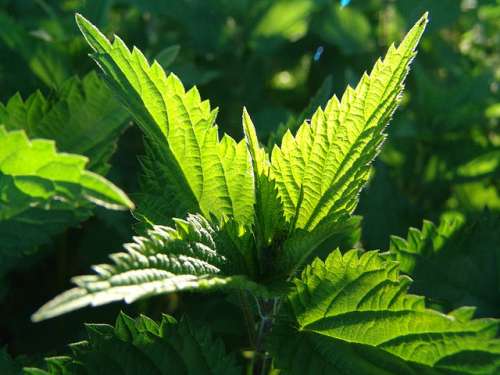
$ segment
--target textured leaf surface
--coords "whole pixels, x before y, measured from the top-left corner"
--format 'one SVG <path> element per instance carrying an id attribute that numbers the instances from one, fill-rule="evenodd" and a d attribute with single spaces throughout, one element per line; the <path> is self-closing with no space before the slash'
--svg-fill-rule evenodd
<path id="1" fill-rule="evenodd" d="M 156 226 L 147 232 L 147 237 L 135 237 L 134 242 L 124 246 L 127 252 L 117 253 L 110 256 L 114 264 L 101 264 L 93 267 L 97 275 L 80 276 L 73 279 L 76 287 L 60 295 L 40 308 L 33 316 L 34 321 L 46 319 L 89 305 L 96 306 L 120 300 L 130 303 L 144 297 L 184 290 L 200 290 L 226 287 L 258 289 L 256 284 L 241 276 L 246 273 L 244 256 L 230 233 L 230 229 L 223 230 L 215 226 L 199 215 L 191 215 L 185 220 L 175 219 L 175 227 Z"/>
<path id="2" fill-rule="evenodd" d="M 237 143 L 230 137 L 226 135 L 219 141 L 218 129 L 215 124 L 216 110 L 212 110 L 208 101 L 202 101 L 196 87 L 186 92 L 178 77 L 172 74 L 167 76 L 162 68 L 156 61 L 150 65 L 142 53 L 135 47 L 131 52 L 118 36 L 111 45 L 103 34 L 88 21 L 77 14 L 77 22 L 87 41 L 94 50 L 93 57 L 104 72 L 109 82 L 147 136 L 154 151 L 153 163 L 155 172 L 165 178 L 166 183 L 161 190 L 148 191 L 149 206 L 156 195 L 158 203 L 167 197 L 163 192 L 167 186 L 167 195 L 176 197 L 171 207 L 181 207 L 186 212 L 201 212 L 207 217 L 214 213 L 218 218 L 225 216 L 234 217 L 240 224 L 251 224 L 253 219 L 254 191 L 252 168 L 249 154 L 244 141 Z M 147 216 L 147 211 L 141 213 Z"/>
<path id="3" fill-rule="evenodd" d="M 462 217 L 456 215 L 443 217 L 438 226 L 425 220 L 421 229 L 410 228 L 406 239 L 395 236 L 391 236 L 390 252 L 394 259 L 400 262 L 402 272 L 407 273 L 415 280 L 411 288 L 412 292 L 422 294 L 446 309 L 452 309 L 464 305 L 476 306 L 480 315 L 500 317 L 500 237 L 498 229 L 500 224 L 500 216 L 494 213 L 486 212 L 477 218 L 465 223 Z"/>
<path id="4" fill-rule="evenodd" d="M 110 166 L 106 164 L 116 146 L 116 142 L 124 128 L 128 115 L 126 111 L 114 97 L 105 83 L 97 77 L 96 73 L 91 72 L 81 80 L 76 77 L 67 80 L 56 93 L 55 97 L 46 97 L 40 92 L 34 93 L 25 100 L 18 94 L 14 95 L 5 105 L 0 104 L 0 124 L 4 125 L 7 130 L 24 130 L 29 138 L 42 138 L 54 140 L 59 151 L 69 152 L 84 155 L 90 159 L 87 169 L 104 174 Z"/>
<path id="5" fill-rule="evenodd" d="M 355 89 L 348 87 L 340 101 L 335 96 L 329 101 L 324 110 L 318 109 L 309 123 L 305 122 L 294 137 L 289 131 L 285 134 L 281 146 L 273 149 L 271 170 L 284 205 L 285 216 L 293 228 L 311 230 L 324 220 L 342 220 L 353 211 L 357 204 L 359 192 L 368 178 L 370 163 L 377 154 L 385 136 L 383 131 L 396 108 L 410 64 L 415 55 L 415 49 L 428 21 L 425 14 L 409 32 L 398 48 L 391 46 L 385 58 L 377 61 L 371 73 L 364 75 Z"/>
<path id="6" fill-rule="evenodd" d="M 229 375 L 242 373 L 235 363 L 234 358 L 226 353 L 223 343 L 219 340 L 214 338 L 211 332 L 205 327 L 183 320 L 178 323 L 171 317 L 164 315 L 160 324 L 144 316 L 133 319 L 124 314 L 120 314 L 114 327 L 100 324 L 87 324 L 88 341 L 78 343 L 71 346 L 73 357 L 57 357 L 47 359 L 47 372 L 34 372 L 41 370 L 31 369 L 24 369 L 29 374 L 113 374 L 145 375 L 178 374 L 216 374 Z M 68 372 L 59 372 L 63 368 Z"/>
<path id="7" fill-rule="evenodd" d="M 268 247 L 273 241 L 274 237 L 278 232 L 286 229 L 283 213 L 283 208 L 278 196 L 278 192 L 276 188 L 275 183 L 270 177 L 270 162 L 268 153 L 260 145 L 257 136 L 255 127 L 246 109 L 243 110 L 243 126 L 246 142 L 251 156 L 254 174 L 256 200 L 255 207 L 255 221 L 257 228 L 256 232 L 258 236 L 258 246 Z"/>
<path id="8" fill-rule="evenodd" d="M 454 311 L 448 315 L 426 308 L 423 297 L 406 294 L 410 279 L 400 276 L 397 263 L 389 261 L 375 251 L 363 253 L 353 250 L 343 255 L 338 251 L 333 252 L 324 262 L 317 260 L 305 269 L 300 280 L 296 280 L 296 289 L 290 294 L 285 313 L 273 331 L 270 346 L 278 367 L 285 369 L 286 373 L 345 374 L 494 374 L 500 369 L 500 341 L 497 337 L 499 322 L 493 319 L 471 319 L 475 309 L 466 307 Z"/>

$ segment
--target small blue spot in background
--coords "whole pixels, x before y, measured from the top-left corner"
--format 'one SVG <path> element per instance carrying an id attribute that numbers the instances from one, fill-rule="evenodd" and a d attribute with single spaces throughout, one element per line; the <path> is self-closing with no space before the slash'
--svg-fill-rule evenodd
<path id="1" fill-rule="evenodd" d="M 313 59 L 315 62 L 319 60 L 320 59 L 322 54 L 324 51 L 324 50 L 323 46 L 319 46 L 316 50 L 314 54 Z"/>
<path id="2" fill-rule="evenodd" d="M 341 0 L 340 3 L 341 7 L 345 7 L 345 6 L 349 5 L 349 4 L 351 0 Z"/>

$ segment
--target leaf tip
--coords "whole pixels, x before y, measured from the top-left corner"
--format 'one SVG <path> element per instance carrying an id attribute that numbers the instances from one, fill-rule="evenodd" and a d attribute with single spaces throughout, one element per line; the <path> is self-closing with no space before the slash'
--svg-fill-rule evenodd
<path id="1" fill-rule="evenodd" d="M 31 315 L 30 319 L 32 323 L 38 323 L 43 320 L 40 316 L 39 310 L 36 311 L 36 312 Z"/>
<path id="2" fill-rule="evenodd" d="M 415 24 L 414 29 L 419 29 L 419 33 L 422 34 L 425 30 L 430 19 L 429 17 L 429 13 L 430 12 L 426 11 Z"/>
<path id="3" fill-rule="evenodd" d="M 77 25 L 82 33 L 84 32 L 83 29 L 88 28 L 91 24 L 89 20 L 85 18 L 82 14 L 77 12 L 76 14 L 75 12 L 75 21 Z"/>
<path id="4" fill-rule="evenodd" d="M 75 13 L 75 21 L 80 31 L 90 46 L 97 52 L 103 52 L 108 50 L 111 45 L 108 39 L 103 35 L 99 29 L 80 13 Z"/>
<path id="5" fill-rule="evenodd" d="M 429 19 L 429 11 L 426 11 L 422 16 L 418 23 L 420 26 L 424 26 L 423 25 L 428 23 Z"/>
<path id="6" fill-rule="evenodd" d="M 76 12 L 75 15 L 75 19 L 78 24 L 81 20 L 85 20 L 85 17 L 80 13 Z"/>

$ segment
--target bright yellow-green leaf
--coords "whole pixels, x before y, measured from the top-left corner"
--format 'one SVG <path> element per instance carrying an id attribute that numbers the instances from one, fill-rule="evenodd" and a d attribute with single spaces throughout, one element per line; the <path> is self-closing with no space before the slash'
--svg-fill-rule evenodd
<path id="1" fill-rule="evenodd" d="M 90 46 L 95 50 L 93 57 L 106 75 L 108 81 L 147 136 L 155 152 L 153 163 L 157 174 L 165 178 L 165 183 L 160 189 L 148 192 L 149 206 L 162 205 L 161 201 L 166 196 L 175 198 L 171 205 L 177 208 L 181 207 L 184 212 L 202 212 L 208 219 L 212 213 L 219 218 L 230 216 L 243 225 L 251 224 L 253 220 L 255 198 L 252 167 L 249 153 L 244 140 L 238 143 L 226 134 L 219 140 L 218 128 L 215 124 L 217 110 L 212 110 L 208 101 L 202 101 L 196 88 L 186 91 L 178 78 L 173 74 L 167 75 L 155 60 L 151 65 L 138 48 L 129 49 L 119 37 L 115 36 L 114 42 L 110 43 L 100 31 L 81 15 L 76 15 L 77 23 Z M 148 212 L 141 213 L 148 217 Z"/>
<path id="2" fill-rule="evenodd" d="M 281 146 L 273 149 L 272 156 L 271 176 L 275 179 L 286 217 L 293 229 L 298 228 L 310 231 L 324 220 L 341 221 L 349 215 L 357 205 L 359 193 L 368 178 L 371 160 L 377 155 L 385 137 L 383 131 L 396 108 L 403 88 L 403 84 L 418 43 L 427 23 L 427 15 L 424 15 L 408 33 L 402 43 L 397 47 L 391 46 L 384 59 L 377 61 L 370 74 L 364 74 L 355 89 L 348 86 L 340 101 L 335 95 L 328 103 L 325 109 L 318 109 L 310 121 L 306 121 L 294 136 L 289 132 L 285 134 Z"/>

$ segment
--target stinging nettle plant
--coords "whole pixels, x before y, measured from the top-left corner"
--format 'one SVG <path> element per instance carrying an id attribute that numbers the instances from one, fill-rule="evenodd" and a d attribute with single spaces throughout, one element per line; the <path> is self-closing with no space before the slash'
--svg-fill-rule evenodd
<path id="1" fill-rule="evenodd" d="M 353 214 L 358 197 L 370 174 L 370 166 L 385 138 L 384 130 L 398 104 L 409 67 L 427 23 L 427 13 L 412 28 L 398 47 L 391 46 L 383 60 L 378 60 L 370 74 L 364 74 L 355 88 L 348 87 L 340 100 L 335 95 L 293 134 L 289 131 L 269 153 L 260 145 L 250 115 L 243 109 L 244 140 L 237 142 L 226 134 L 220 139 L 216 122 L 217 110 L 201 99 L 196 87 L 186 91 L 175 74 L 167 74 L 156 61 L 150 64 L 138 48 L 129 49 L 117 35 L 112 43 L 84 17 L 77 15 L 77 24 L 93 51 L 92 57 L 104 73 L 106 81 L 144 133 L 147 153 L 142 159 L 143 173 L 141 194 L 137 197 L 135 215 L 148 228 L 124 247 L 126 251 L 110 255 L 111 263 L 94 266 L 94 275 L 74 277 L 75 287 L 45 304 L 32 317 L 37 322 L 87 306 L 96 306 L 115 301 L 132 302 L 149 296 L 184 291 L 234 290 L 254 301 L 257 314 L 253 373 L 279 372 L 289 374 L 490 374 L 500 367 L 500 340 L 496 339 L 499 322 L 493 319 L 473 319 L 474 308 L 462 307 L 447 314 L 426 308 L 423 297 L 407 294 L 411 279 L 400 274 L 398 263 L 389 254 L 363 250 L 334 251 L 320 259 L 319 248 L 326 243 L 333 250 L 342 235 L 357 225 Z M 133 320 L 122 313 L 114 326 L 88 325 L 89 342 L 72 345 L 73 356 L 47 359 L 48 370 L 57 368 L 94 373 L 98 367 L 105 373 L 110 360 L 132 373 L 240 373 L 233 360 L 204 327 L 195 328 L 186 319 L 178 323 L 166 315 L 160 325 L 143 316 Z"/>

